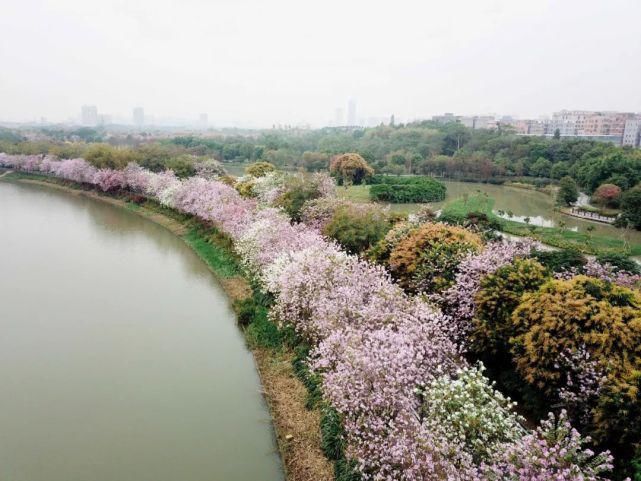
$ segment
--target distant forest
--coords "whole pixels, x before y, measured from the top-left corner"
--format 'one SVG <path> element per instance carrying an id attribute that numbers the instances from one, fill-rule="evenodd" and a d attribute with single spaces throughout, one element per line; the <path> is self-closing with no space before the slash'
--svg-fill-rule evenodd
<path id="1" fill-rule="evenodd" d="M 589 194 L 603 184 L 615 184 L 625 191 L 641 182 L 641 151 L 600 142 L 577 139 L 561 139 L 519 136 L 509 129 L 489 130 L 472 130 L 456 123 L 444 124 L 427 121 L 411 124 L 358 129 L 330 128 L 311 130 L 273 130 L 220 133 L 159 138 L 151 134 L 129 133 L 112 134 L 101 130 L 85 128 L 73 130 L 40 129 L 36 132 L 38 140 L 27 140 L 20 131 L 0 130 L 0 152 L 33 154 L 50 153 L 65 158 L 82 156 L 98 166 L 119 167 L 133 160 L 154 171 L 171 168 L 183 176 L 191 175 L 193 163 L 205 157 L 216 159 L 224 163 L 266 161 L 280 168 L 314 171 L 327 170 L 331 156 L 348 152 L 358 153 L 380 174 L 425 174 L 474 181 L 495 182 L 524 177 L 544 183 L 570 176 Z"/>

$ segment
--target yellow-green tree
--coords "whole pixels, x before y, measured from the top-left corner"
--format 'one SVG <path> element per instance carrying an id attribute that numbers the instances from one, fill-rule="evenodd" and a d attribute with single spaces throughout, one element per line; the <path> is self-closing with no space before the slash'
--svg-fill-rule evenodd
<path id="1" fill-rule="evenodd" d="M 332 159 L 330 165 L 330 172 L 337 180 L 339 184 L 348 185 L 358 185 L 362 183 L 364 179 L 373 175 L 374 171 L 367 163 L 362 156 L 356 153 L 347 153 L 338 156 Z"/>
<path id="2" fill-rule="evenodd" d="M 255 177 L 262 177 L 269 173 L 274 171 L 275 169 L 274 165 L 268 162 L 261 161 L 249 165 L 245 169 L 246 174 Z"/>
<path id="3" fill-rule="evenodd" d="M 472 322 L 472 348 L 479 353 L 507 354 L 509 350 L 509 341 L 517 332 L 512 321 L 512 313 L 519 305 L 524 294 L 529 292 L 536 291 L 546 281 L 546 269 L 534 259 L 519 259 L 510 264 L 502 267 L 482 280 L 480 285 L 480 289 L 475 297 L 476 307 L 476 314 Z"/>
<path id="4" fill-rule="evenodd" d="M 478 252 L 483 244 L 480 236 L 461 227 L 448 225 L 440 223 L 426 223 L 412 230 L 391 251 L 389 259 L 389 267 L 392 274 L 404 288 L 412 292 L 440 292 L 452 284 L 456 271 L 456 267 L 463 257 L 472 252 Z"/>
<path id="5" fill-rule="evenodd" d="M 518 371 L 530 383 L 548 392 L 552 392 L 565 382 L 564 374 L 558 366 L 560 357 L 565 353 L 585 349 L 590 353 L 592 360 L 611 376 L 618 378 L 622 377 L 631 370 L 641 369 L 641 293 L 598 279 L 585 276 L 577 276 L 569 280 L 551 280 L 536 292 L 525 295 L 522 302 L 512 315 L 513 328 L 520 333 L 511 340 L 514 358 Z"/>

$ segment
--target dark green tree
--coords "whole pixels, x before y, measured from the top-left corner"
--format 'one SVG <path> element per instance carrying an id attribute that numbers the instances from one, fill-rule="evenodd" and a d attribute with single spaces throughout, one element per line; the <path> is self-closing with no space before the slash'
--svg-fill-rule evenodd
<path id="1" fill-rule="evenodd" d="M 637 186 L 623 194 L 621 202 L 621 208 L 622 212 L 620 217 L 617 222 L 620 225 L 626 227 L 632 227 L 641 230 L 641 187 Z"/>
<path id="2" fill-rule="evenodd" d="M 577 201 L 579 192 L 578 187 L 575 180 L 568 176 L 564 176 L 560 181 L 556 199 L 557 200 L 557 204 L 561 205 L 568 206 Z"/>

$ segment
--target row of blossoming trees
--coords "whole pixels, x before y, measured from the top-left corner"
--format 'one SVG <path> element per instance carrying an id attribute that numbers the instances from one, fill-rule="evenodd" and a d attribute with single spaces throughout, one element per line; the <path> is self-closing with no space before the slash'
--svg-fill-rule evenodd
<path id="1" fill-rule="evenodd" d="M 622 421 L 619 408 L 635 415 L 635 371 L 638 367 L 641 326 L 638 291 L 631 289 L 639 277 L 594 262 L 575 271 L 552 272 L 532 258 L 530 242 L 485 241 L 480 234 L 420 217 L 396 224 L 369 254 L 376 262 L 346 252 L 341 245 L 321 233 L 340 209 L 330 179 L 319 173 L 310 179 L 314 195 L 305 195 L 306 203 L 289 212 L 308 223 L 295 222 L 276 204 L 299 198 L 286 190 L 293 181 L 273 173 L 251 181 L 251 195 L 242 196 L 229 184 L 196 176 L 181 181 L 170 171 L 154 174 L 132 163 L 123 170 L 96 169 L 81 159 L 60 160 L 39 156 L 0 156 L 0 167 L 42 173 L 109 191 L 126 190 L 152 197 L 164 205 L 214 224 L 231 238 L 246 269 L 275 300 L 269 316 L 280 325 L 294 328 L 301 341 L 312 347 L 307 362 L 322 381 L 322 395 L 341 417 L 347 456 L 364 480 L 602 480 L 612 468 L 612 458 L 607 452 L 597 455 L 589 449 L 589 441 L 570 426 L 571 419 L 606 439 L 610 431 L 625 436 L 630 445 L 638 442 L 639 429 Z M 513 364 L 524 383 L 546 398 L 568 408 L 547 416 L 537 429 L 526 429 L 527 422 L 515 411 L 515 404 L 485 377 L 483 365 L 469 362 L 482 358 L 491 365 L 495 358 Z M 596 417 L 600 428 L 592 429 Z"/>

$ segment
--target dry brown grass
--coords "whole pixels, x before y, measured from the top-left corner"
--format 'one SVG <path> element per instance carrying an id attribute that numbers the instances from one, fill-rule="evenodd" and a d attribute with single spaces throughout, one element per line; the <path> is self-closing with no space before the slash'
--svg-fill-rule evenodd
<path id="1" fill-rule="evenodd" d="M 239 276 L 235 276 L 230 278 L 223 278 L 219 279 L 221 283 L 223 288 L 229 297 L 232 301 L 248 299 L 252 296 L 252 292 L 251 288 L 245 279 Z"/>
<path id="2" fill-rule="evenodd" d="M 264 394 L 271 411 L 278 442 L 288 481 L 328 481 L 334 479 L 332 463 L 326 458 L 321 450 L 320 427 L 320 413 L 318 409 L 311 411 L 305 407 L 307 390 L 294 374 L 292 366 L 292 353 L 275 354 L 271 351 L 263 349 L 254 349 L 254 353 L 264 390 Z"/>

